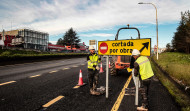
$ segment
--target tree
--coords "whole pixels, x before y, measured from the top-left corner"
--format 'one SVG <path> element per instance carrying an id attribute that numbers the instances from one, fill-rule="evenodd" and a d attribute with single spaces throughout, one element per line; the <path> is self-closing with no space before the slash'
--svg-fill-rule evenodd
<path id="1" fill-rule="evenodd" d="M 59 45 L 63 45 L 63 40 L 60 38 L 59 38 L 56 44 Z"/>
<path id="2" fill-rule="evenodd" d="M 190 40 L 190 12 L 188 11 L 184 13 L 182 11 L 181 14 L 181 20 L 177 29 L 177 32 L 175 32 L 172 42 L 172 45 L 175 50 L 179 52 L 184 52 L 189 53 L 190 51 L 190 41 L 187 40 Z"/>
<path id="3" fill-rule="evenodd" d="M 171 51 L 171 47 L 170 43 L 167 43 L 166 47 L 166 51 L 169 52 Z"/>
<path id="4" fill-rule="evenodd" d="M 64 34 L 63 39 L 60 38 L 57 43 L 59 45 L 64 45 L 71 46 L 72 49 L 73 47 L 73 45 L 78 46 L 78 43 L 82 40 L 79 39 L 79 35 L 78 37 L 76 31 L 73 30 L 73 28 L 70 28 L 67 32 L 66 30 L 65 36 Z"/>

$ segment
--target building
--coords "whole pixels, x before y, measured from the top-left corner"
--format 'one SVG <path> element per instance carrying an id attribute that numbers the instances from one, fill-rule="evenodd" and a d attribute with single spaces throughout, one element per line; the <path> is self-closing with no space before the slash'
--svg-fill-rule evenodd
<path id="1" fill-rule="evenodd" d="M 18 30 L 4 31 L 4 33 L 2 32 L 0 32 L 1 35 L 3 35 L 5 36 L 1 39 L 5 41 L 8 40 L 9 40 L 10 43 L 8 43 L 7 46 L 9 45 L 10 46 L 24 47 L 22 48 L 26 49 L 30 49 L 41 50 L 45 51 L 48 50 L 49 35 L 48 33 L 36 31 L 28 29 L 20 29 Z M 11 36 L 11 38 L 8 38 L 7 40 L 7 35 Z M 6 46 L 6 44 L 4 45 Z M 16 37 L 13 37 L 14 36 Z"/>
<path id="2" fill-rule="evenodd" d="M 48 51 L 59 51 L 59 52 L 67 50 L 68 49 L 64 46 L 51 44 L 48 44 Z"/>

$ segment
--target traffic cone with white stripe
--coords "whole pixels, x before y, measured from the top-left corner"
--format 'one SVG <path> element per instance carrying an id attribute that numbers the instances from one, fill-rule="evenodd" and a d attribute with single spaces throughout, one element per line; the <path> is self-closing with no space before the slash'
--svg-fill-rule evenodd
<path id="1" fill-rule="evenodd" d="M 111 68 L 110 64 L 110 60 L 109 63 L 109 68 Z"/>
<path id="2" fill-rule="evenodd" d="M 79 79 L 78 84 L 76 85 L 81 86 L 85 85 L 85 83 L 83 83 L 82 72 L 80 68 Z"/>
<path id="3" fill-rule="evenodd" d="M 101 64 L 100 67 L 101 65 L 99 73 L 103 73 L 104 71 L 103 72 L 102 62 Z"/>

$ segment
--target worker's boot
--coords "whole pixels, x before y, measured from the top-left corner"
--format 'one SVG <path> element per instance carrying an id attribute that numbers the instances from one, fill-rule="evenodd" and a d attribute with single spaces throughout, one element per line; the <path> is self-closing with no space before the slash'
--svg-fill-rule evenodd
<path id="1" fill-rule="evenodd" d="M 100 95 L 100 92 L 98 92 L 92 89 L 90 89 L 90 94 L 93 95 Z"/>
<path id="2" fill-rule="evenodd" d="M 147 111 L 149 110 L 145 108 L 141 106 L 142 107 L 137 107 L 137 111 Z"/>
<path id="3" fill-rule="evenodd" d="M 137 111 L 148 111 L 148 108 L 147 110 L 145 103 L 144 105 L 143 102 L 141 107 L 137 107 Z"/>
<path id="4" fill-rule="evenodd" d="M 96 90 L 96 85 L 97 84 L 93 83 L 93 90 Z"/>

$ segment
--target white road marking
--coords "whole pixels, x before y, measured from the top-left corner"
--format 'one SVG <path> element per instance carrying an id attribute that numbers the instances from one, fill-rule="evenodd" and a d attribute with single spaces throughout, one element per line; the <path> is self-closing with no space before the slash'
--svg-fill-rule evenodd
<path id="1" fill-rule="evenodd" d="M 74 86 L 76 87 L 72 87 L 75 89 L 79 88 L 81 86 Z"/>
<path id="2" fill-rule="evenodd" d="M 33 75 L 35 76 L 30 76 L 30 78 L 32 78 L 37 77 L 42 75 Z"/>
<path id="3" fill-rule="evenodd" d="M 56 70 L 54 71 L 49 72 L 49 73 L 53 73 L 58 71 Z"/>
<path id="4" fill-rule="evenodd" d="M 66 70 L 71 68 L 64 68 L 61 70 Z"/>
<path id="5" fill-rule="evenodd" d="M 8 81 L 10 82 L 1 83 L 0 86 L 12 83 L 17 82 L 15 81 Z"/>

